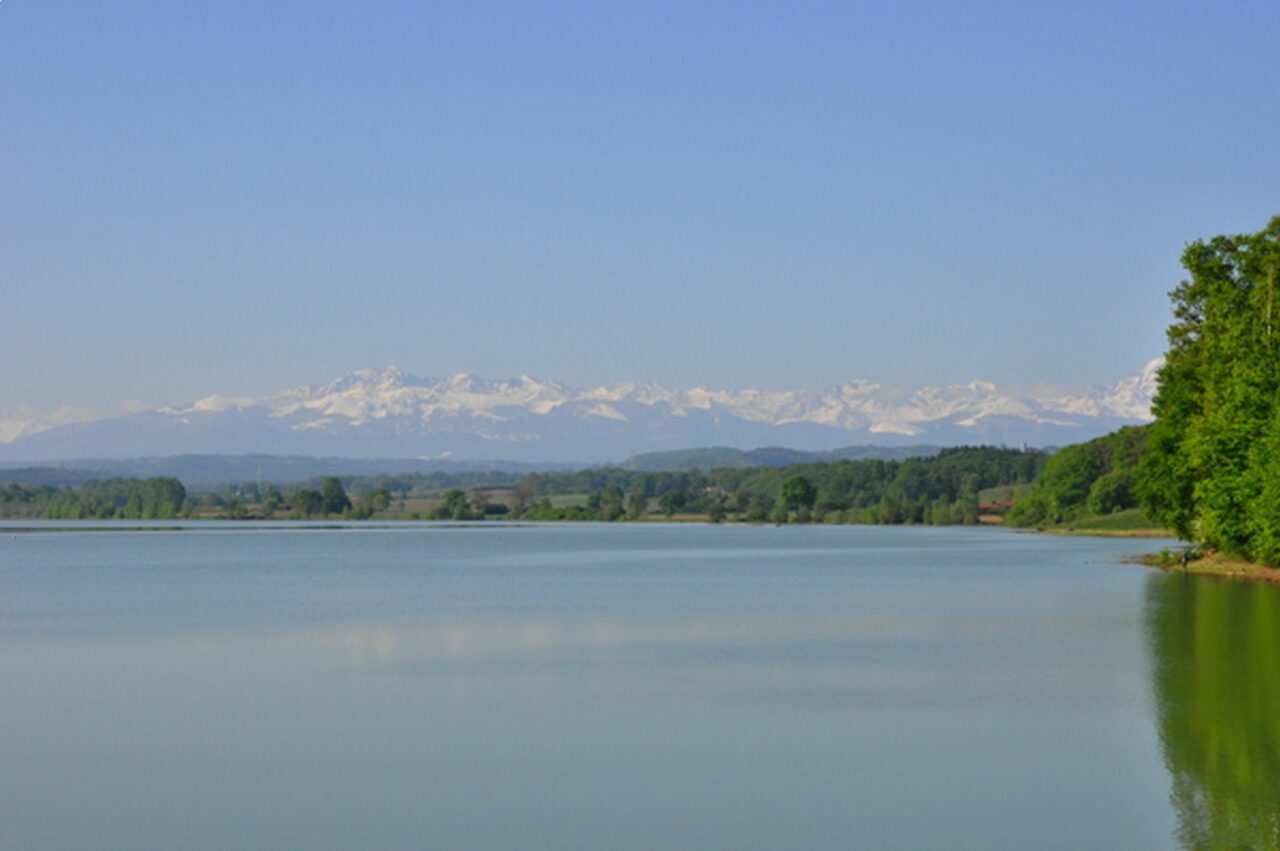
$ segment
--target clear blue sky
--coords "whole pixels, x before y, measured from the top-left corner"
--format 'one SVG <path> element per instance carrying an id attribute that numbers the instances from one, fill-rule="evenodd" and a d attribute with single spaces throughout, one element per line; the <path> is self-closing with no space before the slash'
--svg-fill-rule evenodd
<path id="1" fill-rule="evenodd" d="M 640 378 L 680 385 L 814 387 L 862 376 L 889 383 L 934 384 L 980 377 L 1006 383 L 1111 381 L 1160 352 L 1182 245 L 1199 236 L 1259 229 L 1280 207 L 1280 3 L 657 3 L 195 2 L 3 0 L 0 4 L 0 406 L 180 401 L 210 392 L 256 393 L 391 361 L 425 376 L 467 370 L 495 377 L 529 373 L 581 384 Z"/>

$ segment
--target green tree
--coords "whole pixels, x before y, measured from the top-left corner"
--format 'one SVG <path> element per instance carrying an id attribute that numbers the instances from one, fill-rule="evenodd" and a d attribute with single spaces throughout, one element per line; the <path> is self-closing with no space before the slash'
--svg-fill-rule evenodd
<path id="1" fill-rule="evenodd" d="M 715 494 L 710 499 L 707 506 L 708 521 L 716 525 L 724 521 L 726 513 L 726 504 L 725 497 L 721 494 Z"/>
<path id="2" fill-rule="evenodd" d="M 279 490 L 273 486 L 268 486 L 264 493 L 262 502 L 264 513 L 269 517 L 273 515 L 283 501 L 283 497 Z"/>
<path id="3" fill-rule="evenodd" d="M 1006 516 L 1006 521 L 1010 526 L 1027 527 L 1040 526 L 1056 521 L 1055 510 L 1049 495 L 1043 491 L 1036 489 L 1016 500 Z"/>
<path id="4" fill-rule="evenodd" d="M 817 489 L 802 475 L 793 475 L 782 482 L 778 498 L 780 504 L 790 511 L 794 511 L 800 508 L 810 508 L 815 504 L 817 497 Z"/>
<path id="5" fill-rule="evenodd" d="M 328 514 L 341 514 L 352 506 L 341 481 L 338 477 L 329 477 L 324 480 L 320 490 L 323 502 L 323 513 Z"/>
<path id="6" fill-rule="evenodd" d="M 1277 215 L 1260 233 L 1219 237 L 1189 244 L 1181 259 L 1190 276 L 1171 293 L 1175 320 L 1168 332 L 1169 346 L 1153 408 L 1151 450 L 1143 461 L 1138 489 L 1143 509 L 1182 536 L 1238 557 L 1277 559 L 1267 541 L 1279 538 L 1280 515 L 1274 512 L 1276 500 L 1269 487 L 1276 469 L 1270 436 L 1276 432 L 1277 392 L 1280 388 L 1280 308 L 1277 302 L 1280 267 L 1280 219 Z"/>
<path id="7" fill-rule="evenodd" d="M 628 495 L 628 516 L 633 520 L 637 520 L 643 518 L 648 510 L 648 496 L 646 491 L 642 485 L 636 485 Z"/>
<path id="8" fill-rule="evenodd" d="M 682 491 L 670 491 L 661 495 L 658 499 L 659 508 L 669 520 L 681 509 L 685 507 L 687 500 L 686 494 Z"/>
<path id="9" fill-rule="evenodd" d="M 1103 515 L 1135 507 L 1138 503 L 1141 475 L 1140 468 L 1150 450 L 1151 427 L 1125 427 L 1115 432 L 1087 442 L 1066 447 L 1053 455 L 1045 462 L 1032 491 L 1019 494 L 1005 520 L 1011 525 L 1020 526 L 1042 525 L 1074 520 L 1086 515 Z"/>
<path id="10" fill-rule="evenodd" d="M 371 511 L 377 512 L 386 510 L 390 507 L 391 501 L 391 493 L 389 489 L 383 487 L 370 492 L 368 499 L 368 505 Z"/>
<path id="11" fill-rule="evenodd" d="M 471 514 L 468 508 L 467 494 L 461 489 L 455 488 L 447 491 L 443 494 L 442 503 L 435 509 L 435 515 L 437 519 L 467 520 L 471 518 Z"/>
<path id="12" fill-rule="evenodd" d="M 624 493 L 621 487 L 615 483 L 611 483 L 605 487 L 601 493 L 600 510 L 602 519 L 612 522 L 618 520 L 624 516 Z"/>
<path id="13" fill-rule="evenodd" d="M 1087 510 L 1094 515 L 1106 515 L 1136 506 L 1135 487 L 1136 469 L 1116 469 L 1099 476 L 1092 484 L 1086 502 Z"/>
<path id="14" fill-rule="evenodd" d="M 313 489 L 301 489 L 292 495 L 293 513 L 295 517 L 304 518 L 312 517 L 324 512 L 325 500 L 321 492 Z"/>

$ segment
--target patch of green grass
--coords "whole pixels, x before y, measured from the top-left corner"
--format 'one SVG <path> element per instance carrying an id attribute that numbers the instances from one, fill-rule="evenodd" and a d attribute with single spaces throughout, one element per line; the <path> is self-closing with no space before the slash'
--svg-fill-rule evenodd
<path id="1" fill-rule="evenodd" d="M 1238 580 L 1280 583 L 1280 568 L 1236 560 L 1214 553 L 1207 553 L 1195 547 L 1188 549 L 1186 563 L 1182 559 L 1183 551 L 1171 551 L 1166 549 L 1141 559 L 1143 564 L 1169 571 L 1198 575 L 1223 577 Z"/>
<path id="2" fill-rule="evenodd" d="M 1032 483 L 1013 485 L 1001 485 L 983 489 L 978 492 L 978 503 L 987 504 L 1014 499 L 1034 488 Z"/>
<path id="3" fill-rule="evenodd" d="M 1160 529 L 1159 525 L 1147 517 L 1140 509 L 1135 508 L 1120 511 L 1112 514 L 1096 517 L 1083 518 L 1069 525 L 1082 530 L 1122 531 Z"/>
<path id="4" fill-rule="evenodd" d="M 1084 517 L 1043 530 L 1058 533 L 1092 535 L 1109 535 L 1143 537 L 1177 537 L 1171 532 L 1161 528 L 1158 524 L 1151 520 L 1138 509 L 1129 509 L 1098 517 Z"/>

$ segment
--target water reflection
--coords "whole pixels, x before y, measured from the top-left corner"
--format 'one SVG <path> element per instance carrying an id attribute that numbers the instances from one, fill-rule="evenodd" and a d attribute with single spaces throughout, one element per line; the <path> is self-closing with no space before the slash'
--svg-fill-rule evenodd
<path id="1" fill-rule="evenodd" d="M 881 617 L 835 618 L 831 617 L 723 619 L 696 617 L 664 620 L 609 619 L 479 620 L 424 624 L 401 623 L 349 624 L 318 632 L 317 639 L 337 642 L 346 650 L 349 661 L 359 668 L 384 673 L 460 665 L 469 667 L 494 662 L 545 660 L 594 651 L 620 652 L 650 649 L 678 653 L 710 648 L 772 647 L 818 641 L 839 642 L 902 639 L 919 635 L 923 626 L 906 618 Z M 958 636 L 980 629 L 982 625 L 955 620 L 944 623 Z"/>
<path id="2" fill-rule="evenodd" d="M 1178 816 L 1177 838 L 1185 848 L 1279 848 L 1280 840 L 1280 587 L 1163 574 L 1152 578 L 1147 589 L 1149 639 L 1153 660 L 1153 684 L 1159 715 L 1159 732 L 1172 787 L 1171 800 Z"/>

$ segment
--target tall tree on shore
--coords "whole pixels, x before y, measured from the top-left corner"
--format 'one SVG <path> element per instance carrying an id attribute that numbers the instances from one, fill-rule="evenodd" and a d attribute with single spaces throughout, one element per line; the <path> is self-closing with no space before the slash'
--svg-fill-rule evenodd
<path id="1" fill-rule="evenodd" d="M 1156 418 L 1141 476 L 1140 495 L 1145 510 L 1182 536 L 1236 556 L 1280 563 L 1280 487 L 1275 483 L 1280 470 L 1280 406 L 1277 397 L 1280 386 L 1280 280 L 1280 215 L 1256 234 L 1217 237 L 1189 244 L 1181 259 L 1190 276 L 1172 292 L 1175 321 L 1168 331 L 1169 349 L 1152 410 Z"/>

